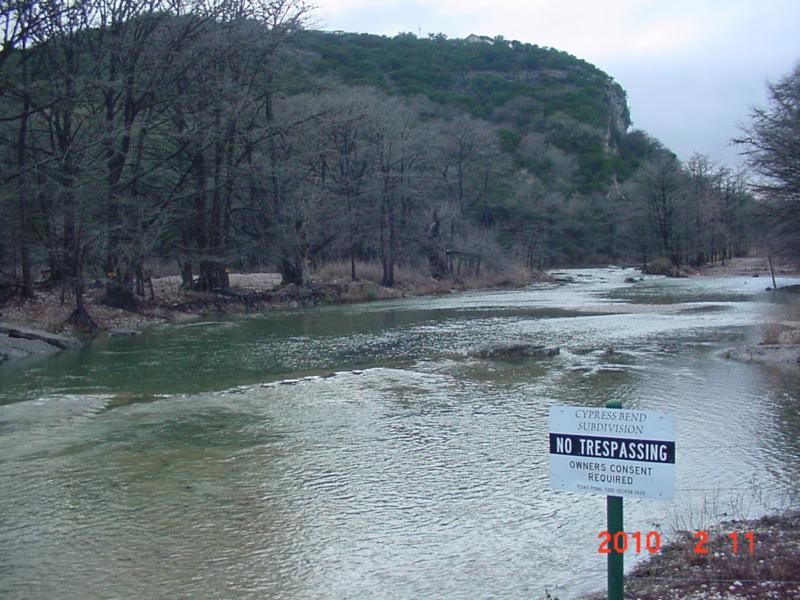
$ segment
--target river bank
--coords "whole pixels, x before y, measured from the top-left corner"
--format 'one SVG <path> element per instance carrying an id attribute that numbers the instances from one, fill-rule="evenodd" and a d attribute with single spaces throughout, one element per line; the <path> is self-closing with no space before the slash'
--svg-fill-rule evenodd
<path id="1" fill-rule="evenodd" d="M 745 276 L 770 279 L 771 275 L 768 258 L 762 257 L 741 257 L 731 259 L 724 262 L 704 266 L 697 270 L 697 275 L 716 277 Z M 776 276 L 795 276 L 800 275 L 800 262 L 779 258 L 774 258 L 772 267 Z M 764 286 L 771 286 L 771 280 Z"/>
<path id="2" fill-rule="evenodd" d="M 458 281 L 442 281 L 406 274 L 396 286 L 388 288 L 368 278 L 354 281 L 329 276 L 305 288 L 294 285 L 282 285 L 279 273 L 239 273 L 230 275 L 231 289 L 217 293 L 205 293 L 182 289 L 180 276 L 169 276 L 153 279 L 151 290 L 142 298 L 136 311 L 128 311 L 105 306 L 99 302 L 104 292 L 99 286 L 89 291 L 86 297 L 86 308 L 99 330 L 90 334 L 136 335 L 141 328 L 163 323 L 180 323 L 214 315 L 260 312 L 304 306 L 339 304 L 446 294 L 474 289 L 522 287 L 528 284 L 553 280 L 546 273 L 520 270 L 502 274 L 490 274 Z M 90 332 L 79 331 L 67 322 L 75 304 L 61 289 L 38 290 L 35 299 L 13 298 L 0 308 L 0 320 L 11 326 L 35 328 L 43 334 L 47 332 L 88 337 Z M 12 342 L 0 333 L 0 350 L 11 360 L 35 354 L 49 354 L 59 350 L 49 345 L 29 343 L 17 353 L 18 342 Z"/>
<path id="3" fill-rule="evenodd" d="M 759 363 L 773 366 L 795 368 L 800 367 L 800 293 L 800 287 L 796 285 L 784 286 L 773 289 L 768 260 L 760 258 L 742 258 L 729 261 L 725 266 L 719 265 L 707 269 L 703 274 L 711 276 L 745 276 L 765 279 L 765 290 L 775 294 L 786 307 L 782 317 L 769 320 L 761 325 L 761 338 L 757 344 L 747 344 L 726 350 L 723 354 L 724 358 L 750 363 Z M 786 261 L 774 260 L 773 267 L 776 277 L 797 276 L 798 267 L 796 263 Z"/>
<path id="4" fill-rule="evenodd" d="M 179 275 L 155 278 L 135 312 L 107 307 L 99 302 L 103 294 L 101 285 L 90 289 L 86 297 L 87 310 L 99 329 L 94 332 L 79 331 L 67 322 L 75 306 L 67 293 L 58 288 L 38 290 L 35 299 L 13 298 L 0 308 L 0 320 L 14 326 L 30 327 L 41 331 L 80 337 L 85 340 L 97 335 L 136 335 L 145 327 L 166 323 L 181 323 L 210 316 L 262 312 L 304 306 L 342 304 L 423 296 L 433 296 L 477 289 L 516 288 L 531 284 L 550 281 L 570 283 L 570 278 L 519 269 L 500 274 L 483 274 L 479 277 L 439 281 L 410 270 L 399 269 L 397 286 L 389 288 L 380 285 L 380 269 L 368 264 L 359 265 L 360 281 L 349 281 L 349 265 L 336 264 L 321 270 L 310 287 L 284 286 L 279 273 L 234 273 L 230 275 L 231 289 L 217 294 L 183 290 Z M 750 362 L 796 365 L 800 355 L 800 346 L 795 338 L 770 341 L 766 339 L 759 345 L 730 349 L 725 357 Z M 769 277 L 768 262 L 763 258 L 737 258 L 699 270 L 693 275 L 723 277 Z M 0 354 L 8 361 L 38 354 L 47 355 L 59 349 L 41 342 L 11 340 L 0 334 Z M 774 261 L 775 273 L 784 276 L 800 272 L 797 263 Z M 612 312 L 619 312 L 624 308 L 639 311 L 646 306 L 615 306 Z M 793 333 L 784 335 L 795 335 L 798 328 L 790 323 Z M 781 323 L 772 325 L 786 329 L 787 324 Z"/>
<path id="5" fill-rule="evenodd" d="M 401 272 L 396 286 L 389 288 L 380 285 L 380 275 L 372 265 L 360 265 L 360 280 L 351 282 L 340 265 L 322 270 L 309 289 L 292 285 L 282 286 L 280 274 L 266 272 L 230 274 L 231 289 L 223 293 L 206 293 L 183 290 L 178 275 L 152 279 L 152 287 L 140 301 L 138 309 L 133 312 L 107 307 L 98 302 L 104 291 L 100 286 L 88 291 L 86 302 L 88 310 L 100 331 L 127 330 L 165 322 L 180 322 L 213 314 L 226 314 L 295 307 L 304 305 L 349 303 L 451 293 L 465 290 L 517 287 L 539 282 L 559 280 L 544 272 L 519 269 L 499 274 L 489 274 L 457 280 L 435 280 L 412 271 Z M 13 298 L 0 307 L 0 320 L 57 333 L 77 333 L 66 322 L 74 307 L 70 294 L 58 288 L 37 290 L 34 300 Z M 745 256 L 693 270 L 689 275 L 716 277 L 748 276 L 769 278 L 770 274 L 767 258 Z M 800 275 L 800 262 L 773 260 L 775 276 Z"/>
<path id="6" fill-rule="evenodd" d="M 647 600 L 746 600 L 756 598 L 800 598 L 800 513 L 793 512 L 752 520 L 724 522 L 708 530 L 708 539 L 700 550 L 708 549 L 706 554 L 696 552 L 699 539 L 691 532 L 685 532 L 646 561 L 638 565 L 625 577 L 625 597 Z M 737 531 L 737 548 L 733 551 L 733 541 L 729 535 Z M 605 594 L 592 594 L 586 600 L 600 600 Z M 748 532 L 753 532 L 753 544 L 751 553 L 750 541 L 744 537 Z"/>

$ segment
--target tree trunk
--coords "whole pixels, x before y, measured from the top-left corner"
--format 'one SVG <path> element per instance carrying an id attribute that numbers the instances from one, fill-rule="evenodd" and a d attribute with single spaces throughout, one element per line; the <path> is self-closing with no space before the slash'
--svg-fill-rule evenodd
<path id="1" fill-rule="evenodd" d="M 188 259 L 183 262 L 181 271 L 182 285 L 181 287 L 184 289 L 190 290 L 194 288 L 193 269 L 193 265 L 191 260 Z"/>
<path id="2" fill-rule="evenodd" d="M 28 223 L 26 201 L 26 197 L 20 190 L 18 203 L 19 207 L 19 238 L 22 278 L 22 293 L 23 297 L 30 299 L 34 298 L 33 283 L 30 254 L 27 237 Z"/>
<path id="3" fill-rule="evenodd" d="M 310 287 L 310 272 L 306 258 L 301 252 L 298 252 L 294 259 L 284 257 L 281 262 L 282 283 L 285 285 L 293 284 L 302 287 Z"/>
<path id="4" fill-rule="evenodd" d="M 74 272 L 73 287 L 76 307 L 68 319 L 68 321 L 78 329 L 89 333 L 93 333 L 99 328 L 89 314 L 85 306 L 84 297 L 83 268 L 83 253 L 81 249 L 81 241 L 82 227 L 77 234 L 75 242 L 78 249 L 74 256 L 74 261 L 70 271 Z"/>
<path id="5" fill-rule="evenodd" d="M 386 233 L 388 238 L 384 247 L 384 233 L 382 228 L 381 235 L 383 259 L 382 261 L 383 269 L 382 285 L 386 287 L 393 287 L 395 284 L 394 267 L 395 257 L 395 220 L 393 207 L 391 203 L 391 199 L 387 199 L 385 206 Z"/>
<path id="6" fill-rule="evenodd" d="M 442 258 L 440 229 L 441 225 L 437 212 L 434 209 L 433 216 L 433 221 L 429 227 L 428 232 L 428 258 L 432 277 L 437 280 L 444 279 L 448 273 L 452 273 L 452 265 L 450 261 L 449 249 L 445 249 L 444 253 L 447 258 Z"/>
<path id="7" fill-rule="evenodd" d="M 133 279 L 127 274 L 122 280 L 115 277 L 110 278 L 106 285 L 105 293 L 100 303 L 107 306 L 124 310 L 133 311 L 137 308 L 137 303 L 133 287 Z"/>
<path id="8" fill-rule="evenodd" d="M 145 278 L 143 262 L 141 258 L 137 261 L 136 272 L 136 292 L 135 290 L 136 295 L 143 298 L 145 295 L 145 288 L 144 290 Z"/>
<path id="9" fill-rule="evenodd" d="M 27 182 L 28 178 L 24 171 L 26 167 L 28 121 L 28 113 L 30 109 L 30 98 L 28 89 L 26 61 L 23 60 L 23 84 L 24 90 L 23 94 L 22 115 L 17 140 L 17 167 L 19 172 L 17 192 L 18 196 L 19 242 L 22 276 L 22 295 L 26 298 L 34 298 L 33 283 L 28 235 L 29 230 L 28 217 L 28 193 Z"/>
<path id="10" fill-rule="evenodd" d="M 351 281 L 357 281 L 356 264 L 355 258 L 356 251 L 355 247 L 356 241 L 356 229 L 355 220 L 353 212 L 353 200 L 348 194 L 347 199 L 347 203 L 349 223 L 349 227 L 348 231 L 349 235 L 349 248 L 348 246 L 350 264 L 351 276 Z"/>
<path id="11" fill-rule="evenodd" d="M 227 269 L 222 263 L 212 260 L 204 260 L 200 262 L 200 267 L 199 279 L 195 289 L 210 292 L 217 290 L 226 290 L 230 288 L 229 275 Z"/>
<path id="12" fill-rule="evenodd" d="M 387 206 L 387 200 L 385 192 L 381 200 L 381 213 L 379 221 L 379 238 L 380 256 L 382 268 L 382 283 L 385 287 L 388 280 L 388 270 L 389 272 L 388 257 L 386 240 Z"/>

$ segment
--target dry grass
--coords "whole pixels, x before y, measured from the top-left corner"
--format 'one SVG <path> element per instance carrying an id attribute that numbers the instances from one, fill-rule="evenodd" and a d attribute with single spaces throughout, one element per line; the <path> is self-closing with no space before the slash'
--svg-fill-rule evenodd
<path id="1" fill-rule="evenodd" d="M 483 269 L 478 276 L 463 277 L 458 280 L 433 280 L 427 266 L 399 266 L 395 266 L 395 278 L 397 286 L 417 294 L 437 293 L 449 291 L 453 289 L 471 289 L 510 286 L 521 286 L 534 282 L 547 280 L 547 275 L 532 271 L 522 266 L 514 265 L 501 272 L 494 272 Z M 346 261 L 336 261 L 324 265 L 311 276 L 314 281 L 320 283 L 342 283 L 351 281 L 350 263 Z M 379 263 L 356 261 L 356 273 L 359 281 L 365 281 L 382 284 L 382 268 Z"/>
<path id="2" fill-rule="evenodd" d="M 776 323 L 768 323 L 761 326 L 761 339 L 760 343 L 766 345 L 774 345 L 779 344 L 780 335 L 784 331 L 785 327 L 783 325 Z"/>
<path id="3" fill-rule="evenodd" d="M 131 312 L 104 306 L 98 302 L 105 292 L 102 287 L 88 286 L 85 300 L 88 311 L 97 325 L 103 330 L 118 328 L 135 329 L 149 324 L 172 320 L 185 320 L 201 312 L 201 308 L 190 313 L 170 309 L 171 307 L 187 301 L 196 301 L 202 305 L 202 299 L 213 300 L 211 295 L 181 290 L 181 277 L 173 275 L 152 279 L 155 300 L 151 300 L 149 287 L 145 285 L 145 295 L 137 312 Z M 72 294 L 68 291 L 62 295 L 60 286 L 47 290 L 37 290 L 36 297 L 32 300 L 14 297 L 0 308 L 0 320 L 55 332 L 72 332 L 73 328 L 66 323 L 75 306 Z M 273 273 L 257 273 L 253 274 L 231 274 L 231 283 L 234 288 L 246 292 L 271 291 L 280 281 L 280 275 Z"/>
<path id="4" fill-rule="evenodd" d="M 779 344 L 784 345 L 800 345 L 800 328 L 794 328 L 785 331 L 778 335 Z"/>
<path id="5" fill-rule="evenodd" d="M 458 280 L 439 280 L 433 279 L 427 266 L 395 266 L 395 288 L 386 288 L 381 285 L 382 277 L 382 266 L 375 262 L 356 262 L 356 271 L 359 281 L 353 282 L 350 277 L 350 263 L 346 261 L 336 261 L 324 265 L 312 274 L 312 280 L 323 287 L 335 286 L 341 289 L 334 301 L 347 302 L 355 302 L 413 296 L 433 295 L 473 289 L 504 287 L 520 287 L 532 283 L 551 280 L 548 275 L 540 272 L 532 272 L 525 267 L 513 266 L 500 273 L 482 270 L 479 276 L 463 277 Z"/>
<path id="6" fill-rule="evenodd" d="M 323 283 L 338 283 L 351 281 L 351 269 L 349 261 L 336 261 L 327 263 L 312 274 L 312 281 Z M 424 268 L 396 265 L 394 271 L 397 285 L 414 285 L 431 278 L 430 271 Z M 356 261 L 356 273 L 358 281 L 369 281 L 380 284 L 382 280 L 382 265 L 376 262 Z"/>
<path id="7" fill-rule="evenodd" d="M 281 277 L 280 273 L 262 272 L 260 273 L 231 273 L 229 276 L 230 284 L 233 289 L 250 292 L 270 291 L 279 286 L 281 282 Z M 152 279 L 155 294 L 157 298 L 163 298 L 181 294 L 182 278 L 177 275 L 170 275 Z"/>
<path id="8" fill-rule="evenodd" d="M 773 322 L 762 325 L 760 345 L 795 345 L 800 344 L 800 328 L 796 322 L 792 323 L 786 322 Z"/>
<path id="9" fill-rule="evenodd" d="M 36 298 L 32 300 L 13 298 L 0 309 L 0 319 L 12 323 L 30 326 L 52 332 L 72 332 L 73 328 L 66 323 L 75 306 L 73 299 L 68 294 L 62 304 L 60 291 L 37 291 Z M 99 290 L 92 290 L 85 299 L 88 310 L 96 324 L 102 329 L 125 328 L 135 328 L 148 324 L 163 321 L 163 317 L 149 311 L 134 313 L 100 305 L 97 301 L 102 294 Z"/>
<path id="10" fill-rule="evenodd" d="M 665 275 L 671 272 L 674 268 L 674 266 L 668 258 L 664 257 L 659 257 L 652 260 L 647 263 L 646 273 L 656 275 Z"/>
<path id="11" fill-rule="evenodd" d="M 727 260 L 724 264 L 720 262 L 702 266 L 699 270 L 699 274 L 718 277 L 723 276 L 737 276 L 762 277 L 768 280 L 764 285 L 771 285 L 769 265 L 766 257 L 739 257 Z M 800 275 L 800 261 L 776 257 L 773 261 L 773 268 L 776 276 Z"/>

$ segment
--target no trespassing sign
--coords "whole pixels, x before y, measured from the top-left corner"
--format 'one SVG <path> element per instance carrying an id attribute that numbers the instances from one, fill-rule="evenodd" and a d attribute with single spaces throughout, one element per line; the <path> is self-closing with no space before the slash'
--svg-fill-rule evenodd
<path id="1" fill-rule="evenodd" d="M 567 406 L 550 407 L 549 424 L 550 479 L 553 490 L 649 499 L 670 500 L 674 494 L 675 468 L 675 418 L 664 413 L 648 411 Z"/>

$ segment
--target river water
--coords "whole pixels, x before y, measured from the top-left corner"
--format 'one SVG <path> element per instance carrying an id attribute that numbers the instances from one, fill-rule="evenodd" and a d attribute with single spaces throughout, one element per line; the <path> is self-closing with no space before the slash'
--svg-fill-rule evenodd
<path id="1" fill-rule="evenodd" d="M 800 488 L 800 377 L 794 372 L 725 360 L 722 349 L 759 337 L 762 322 L 788 309 L 764 290 L 764 279 L 647 279 L 631 285 L 623 282 L 633 271 L 610 269 L 568 270 L 575 283 L 290 311 L 152 328 L 140 336 L 99 341 L 77 353 L 2 368 L 0 379 L 0 598 L 542 598 L 547 590 L 565 599 L 605 587 L 605 563 L 597 548 L 605 517 L 605 498 L 549 491 L 547 445 L 547 407 L 559 404 L 601 406 L 609 398 L 621 399 L 625 407 L 669 412 L 677 417 L 677 490 L 674 502 L 625 500 L 627 531 L 661 530 L 666 541 L 675 527 L 695 527 L 727 517 L 742 518 L 797 505 Z M 549 359 L 481 360 L 467 357 L 469 349 L 484 342 L 517 338 L 561 347 L 561 355 Z"/>

